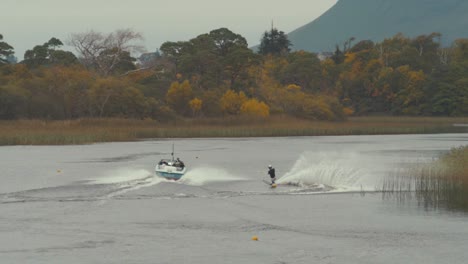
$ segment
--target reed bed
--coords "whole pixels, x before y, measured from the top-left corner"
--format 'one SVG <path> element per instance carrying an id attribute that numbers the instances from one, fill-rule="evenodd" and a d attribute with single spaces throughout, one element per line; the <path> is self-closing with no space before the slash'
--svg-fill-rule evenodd
<path id="1" fill-rule="evenodd" d="M 152 120 L 116 119 L 84 119 L 57 121 L 35 120 L 0 121 L 0 145 L 56 145 L 85 144 L 101 142 L 133 141 L 143 139 L 166 138 L 200 138 L 223 137 L 272 137 L 295 136 L 365 135 L 392 134 L 414 134 L 466 132 L 468 128 L 463 126 L 454 126 L 453 124 L 468 123 L 468 118 L 422 118 L 400 117 L 369 117 L 351 118 L 347 121 L 337 122 L 312 121 L 282 116 L 275 116 L 265 119 L 239 117 L 221 118 L 176 120 L 166 123 L 162 123 Z"/>
<path id="2" fill-rule="evenodd" d="M 383 191 L 384 197 L 395 197 L 400 201 L 407 200 L 413 193 L 419 204 L 427 208 L 446 208 L 454 210 L 459 210 L 468 211 L 468 146 L 465 147 L 455 148 L 438 159 L 426 164 L 419 164 L 406 170 L 402 170 L 389 176 L 383 183 Z"/>

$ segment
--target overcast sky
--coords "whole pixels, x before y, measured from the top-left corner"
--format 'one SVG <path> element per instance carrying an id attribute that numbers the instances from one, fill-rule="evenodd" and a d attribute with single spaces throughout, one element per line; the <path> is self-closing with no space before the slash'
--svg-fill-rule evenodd
<path id="1" fill-rule="evenodd" d="M 338 0 L 292 0 L 284 1 L 262 0 L 164 0 L 73 0 L 1 0 L 0 31 L 5 41 L 15 48 L 15 55 L 21 60 L 26 50 L 47 42 L 50 38 L 55 37 L 65 42 L 72 33 L 80 33 L 92 30 L 104 33 L 109 33 L 118 29 L 129 28 L 141 33 L 144 38 L 143 46 L 149 51 L 156 51 L 164 41 L 186 41 L 199 35 L 221 27 L 225 27 L 247 39 L 249 46 L 258 45 L 263 31 L 270 30 L 272 21 L 275 27 L 287 33 L 314 20 L 335 4 Z"/>

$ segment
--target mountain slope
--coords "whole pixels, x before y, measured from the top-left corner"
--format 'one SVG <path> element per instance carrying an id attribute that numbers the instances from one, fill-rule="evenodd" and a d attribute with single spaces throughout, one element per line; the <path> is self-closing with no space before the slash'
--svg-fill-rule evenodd
<path id="1" fill-rule="evenodd" d="M 391 37 L 400 32 L 409 37 L 438 32 L 442 33 L 442 40 L 444 44 L 451 44 L 456 38 L 468 38 L 468 1 L 464 0 L 340 0 L 331 9 L 315 20 L 289 33 L 288 37 L 291 41 L 295 50 L 305 50 L 315 52 L 334 51 L 336 44 L 342 45 L 349 37 L 355 37 L 356 41 L 365 40 L 381 41 L 385 38 Z"/>

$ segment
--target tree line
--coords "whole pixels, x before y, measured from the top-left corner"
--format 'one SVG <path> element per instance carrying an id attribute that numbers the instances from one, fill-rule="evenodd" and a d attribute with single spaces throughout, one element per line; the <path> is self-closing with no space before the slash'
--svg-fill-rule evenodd
<path id="1" fill-rule="evenodd" d="M 230 116 L 238 115 L 260 117 L 279 114 L 316 120 L 342 120 L 352 115 L 465 116 L 468 112 L 468 39 L 459 39 L 449 47 L 443 47 L 438 33 L 409 38 L 399 34 L 377 43 L 367 40 L 357 42 L 353 37 L 330 53 L 319 54 L 303 51 L 291 51 L 291 45 L 285 33 L 274 28 L 261 35 L 261 44 L 256 51 L 250 49 L 244 37 L 225 28 L 220 28 L 198 36 L 188 41 L 164 42 L 158 51 L 144 54 L 137 59 L 131 55 L 144 51 L 138 43 L 142 37 L 138 32 L 124 29 L 105 34 L 93 31 L 72 34 L 65 44 L 75 48 L 75 53 L 63 50 L 64 43 L 60 39 L 54 38 L 25 52 L 23 61 L 13 63 L 14 48 L 0 37 L 0 119 L 71 119 L 89 117 L 103 117 L 148 118 L 165 121 L 181 117 L 190 118 Z"/>

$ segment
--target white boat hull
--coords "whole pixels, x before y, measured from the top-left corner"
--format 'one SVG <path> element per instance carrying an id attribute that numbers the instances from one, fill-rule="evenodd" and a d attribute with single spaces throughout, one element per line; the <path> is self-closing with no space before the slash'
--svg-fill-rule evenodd
<path id="1" fill-rule="evenodd" d="M 186 170 L 185 166 L 184 168 L 183 168 L 166 165 L 157 165 L 155 169 L 155 172 L 157 176 L 162 177 L 168 179 L 174 180 L 178 180 L 185 174 Z"/>

